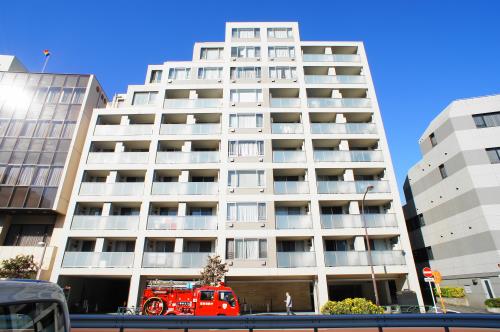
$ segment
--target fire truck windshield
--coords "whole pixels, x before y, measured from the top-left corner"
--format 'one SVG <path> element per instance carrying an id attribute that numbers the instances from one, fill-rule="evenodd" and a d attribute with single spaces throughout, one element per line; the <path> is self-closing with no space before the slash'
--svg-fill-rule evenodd
<path id="1" fill-rule="evenodd" d="M 232 292 L 230 291 L 220 291 L 219 294 L 219 300 L 227 302 L 232 307 L 234 307 L 236 304 L 234 296 Z"/>

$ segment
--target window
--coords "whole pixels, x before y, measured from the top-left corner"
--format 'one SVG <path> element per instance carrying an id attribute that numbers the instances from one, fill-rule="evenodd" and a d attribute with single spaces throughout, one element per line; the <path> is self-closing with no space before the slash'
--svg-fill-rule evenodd
<path id="1" fill-rule="evenodd" d="M 486 149 L 486 151 L 490 160 L 491 163 L 493 164 L 500 163 L 500 147 L 496 147 L 494 148 L 490 148 Z"/>
<path id="2" fill-rule="evenodd" d="M 267 239 L 228 239 L 227 244 L 226 255 L 227 259 L 254 259 L 254 260 L 267 258 Z"/>
<path id="3" fill-rule="evenodd" d="M 227 203 L 227 221 L 249 222 L 266 221 L 266 203 L 252 202 L 238 202 L 236 203 Z"/>
<path id="4" fill-rule="evenodd" d="M 244 39 L 250 39 L 259 38 L 260 36 L 260 29 L 258 28 L 233 28 L 232 31 L 232 36 L 233 38 Z"/>
<path id="5" fill-rule="evenodd" d="M 71 88 L 63 88 L 61 94 L 59 103 L 64 104 L 69 104 L 71 100 L 72 92 L 73 94 L 73 89 Z"/>
<path id="6" fill-rule="evenodd" d="M 168 79 L 179 80 L 186 80 L 190 79 L 191 68 L 171 68 L 169 71 Z"/>
<path id="7" fill-rule="evenodd" d="M 250 46 L 242 46 L 238 47 L 232 47 L 231 50 L 231 57 L 242 58 L 259 58 L 261 55 L 260 51 L 260 47 Z"/>
<path id="8" fill-rule="evenodd" d="M 231 78 L 234 79 L 260 79 L 261 77 L 261 68 L 259 67 L 238 67 L 234 68 L 235 67 L 231 68 Z"/>
<path id="9" fill-rule="evenodd" d="M 227 172 L 229 176 L 228 179 L 228 186 L 231 187 L 252 188 L 261 187 L 265 186 L 265 172 L 262 170 L 235 170 Z"/>
<path id="10" fill-rule="evenodd" d="M 72 104 L 82 104 L 83 102 L 84 97 L 85 93 L 85 88 L 75 88 L 72 100 Z"/>
<path id="11" fill-rule="evenodd" d="M 222 67 L 206 67 L 202 68 L 198 68 L 198 79 L 211 80 L 218 80 L 222 78 Z"/>
<path id="12" fill-rule="evenodd" d="M 290 28 L 268 28 L 268 37 L 273 38 L 279 39 L 283 39 L 292 38 L 292 29 Z"/>
<path id="13" fill-rule="evenodd" d="M 214 297 L 214 291 L 200 291 L 200 300 L 203 301 L 213 301 Z"/>
<path id="14" fill-rule="evenodd" d="M 159 83 L 161 82 L 162 74 L 163 71 L 161 70 L 152 70 L 151 73 L 150 83 Z"/>
<path id="15" fill-rule="evenodd" d="M 259 113 L 253 113 L 251 114 L 229 114 L 229 126 L 232 128 L 263 128 L 263 114 Z"/>
<path id="16" fill-rule="evenodd" d="M 253 156 L 255 157 L 264 155 L 264 141 L 229 141 L 229 156 L 245 156 L 243 157 Z"/>
<path id="17" fill-rule="evenodd" d="M 296 67 L 270 67 L 269 70 L 269 77 L 273 79 L 296 79 L 297 77 L 296 71 Z"/>
<path id="18" fill-rule="evenodd" d="M 434 133 L 431 133 L 429 136 L 430 141 L 432 146 L 433 147 L 437 145 L 437 141 Z"/>
<path id="19" fill-rule="evenodd" d="M 275 47 L 269 47 L 268 50 L 268 54 L 269 58 L 294 58 L 295 56 L 295 48 L 293 47 L 282 46 L 279 46 Z"/>
<path id="20" fill-rule="evenodd" d="M 472 116 L 477 128 L 495 127 L 500 126 L 500 112 L 493 112 L 489 113 L 477 114 Z"/>
<path id="21" fill-rule="evenodd" d="M 58 102 L 60 97 L 61 89 L 60 87 L 51 87 L 48 92 L 46 103 L 56 103 Z"/>
<path id="22" fill-rule="evenodd" d="M 238 103 L 249 103 L 262 102 L 263 97 L 262 92 L 262 90 L 258 89 L 239 89 L 237 90 L 231 90 L 230 97 L 231 102 Z"/>
<path id="23" fill-rule="evenodd" d="M 154 104 L 156 101 L 158 95 L 158 91 L 153 91 L 151 92 L 135 92 L 133 97 L 133 101 L 132 104 L 135 105 L 147 105 Z"/>
<path id="24" fill-rule="evenodd" d="M 448 177 L 444 164 L 440 164 L 442 165 L 439 165 L 439 168 L 440 174 L 443 180 L 444 179 Z"/>
<path id="25" fill-rule="evenodd" d="M 201 48 L 201 52 L 200 59 L 207 60 L 217 60 L 222 59 L 222 56 L 223 48 Z"/>

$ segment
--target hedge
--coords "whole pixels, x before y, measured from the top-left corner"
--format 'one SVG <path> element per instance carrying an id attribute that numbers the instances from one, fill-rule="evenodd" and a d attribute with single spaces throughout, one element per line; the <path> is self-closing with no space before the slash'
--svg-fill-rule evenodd
<path id="1" fill-rule="evenodd" d="M 447 298 L 461 298 L 465 297 L 465 293 L 464 288 L 460 287 L 441 287 L 441 296 Z M 437 297 L 438 294 L 437 289 L 435 287 L 434 292 Z"/>
<path id="2" fill-rule="evenodd" d="M 383 307 L 378 306 L 374 304 L 370 301 L 366 299 L 362 298 L 348 298 L 341 301 L 329 301 L 323 305 L 321 309 L 321 313 L 328 315 L 351 314 L 380 314 L 384 313 Z"/>
<path id="3" fill-rule="evenodd" d="M 487 307 L 494 308 L 500 308 L 500 298 L 490 298 L 492 299 L 488 299 L 484 302 Z"/>

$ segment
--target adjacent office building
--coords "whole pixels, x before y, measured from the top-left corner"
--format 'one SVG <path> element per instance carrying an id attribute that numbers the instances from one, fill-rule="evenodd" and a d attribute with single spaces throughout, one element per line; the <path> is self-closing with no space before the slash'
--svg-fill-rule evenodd
<path id="1" fill-rule="evenodd" d="M 32 254 L 37 264 L 41 265 L 40 277 L 45 280 L 49 278 L 56 251 L 54 244 L 62 228 L 72 189 L 75 176 L 93 108 L 106 105 L 106 98 L 99 84 L 93 75 L 39 73 L 28 72 L 22 63 L 14 56 L 0 55 L 0 259 L 12 258 L 20 254 Z"/>
<path id="2" fill-rule="evenodd" d="M 351 297 L 374 298 L 367 248 L 370 243 L 381 305 L 396 303 L 398 290 L 410 289 L 416 292 L 420 301 L 420 291 L 390 155 L 363 44 L 359 42 L 309 42 L 300 40 L 298 23 L 227 23 L 224 42 L 195 43 L 192 61 L 172 62 L 149 66 L 144 84 L 129 86 L 127 93 L 116 97 L 108 107 L 94 109 L 70 201 L 60 246 L 51 280 L 71 287 L 70 306 L 72 311 L 109 312 L 122 305 L 136 306 L 148 279 L 196 281 L 209 254 L 219 254 L 230 267 L 225 282 L 236 290 L 244 311 L 284 311 L 284 292 L 292 293 L 295 311 L 317 311 L 329 298 L 335 300 Z M 365 224 L 361 214 L 363 194 L 367 191 L 364 204 Z M 370 237 L 365 242 L 364 224 Z"/>
<path id="3" fill-rule="evenodd" d="M 434 119 L 419 140 L 420 147 L 423 157 L 418 163 L 409 170 L 404 188 L 407 204 L 404 208 L 418 270 L 427 265 L 443 274 L 443 285 L 464 287 L 468 302 L 471 306 L 482 307 L 485 300 L 500 295 L 500 95 L 456 100 Z M 430 292 L 427 285 L 424 293 Z"/>

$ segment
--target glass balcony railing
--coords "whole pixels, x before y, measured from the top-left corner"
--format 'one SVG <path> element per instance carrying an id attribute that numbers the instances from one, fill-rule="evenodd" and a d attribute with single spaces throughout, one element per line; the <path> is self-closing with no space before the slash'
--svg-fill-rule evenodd
<path id="1" fill-rule="evenodd" d="M 306 160 L 306 156 L 305 151 L 299 151 L 284 150 L 280 151 L 273 151 L 273 162 L 276 163 L 286 163 L 305 162 Z"/>
<path id="2" fill-rule="evenodd" d="M 153 182 L 152 191 L 152 195 L 214 195 L 218 193 L 218 182 Z"/>
<path id="3" fill-rule="evenodd" d="M 155 230 L 213 230 L 217 229 L 217 216 L 209 215 L 206 216 L 202 215 L 178 216 L 157 215 L 149 215 L 146 229 Z"/>
<path id="4" fill-rule="evenodd" d="M 203 267 L 206 263 L 210 255 L 213 255 L 213 253 L 189 252 L 182 252 L 178 253 L 174 252 L 144 252 L 143 256 L 142 267 L 147 268 L 199 268 Z"/>
<path id="5" fill-rule="evenodd" d="M 316 134 L 377 134 L 376 126 L 374 123 L 311 123 L 311 133 Z"/>
<path id="6" fill-rule="evenodd" d="M 281 108 L 285 108 L 292 107 L 290 108 L 300 107 L 300 98 L 271 98 L 270 101 L 270 106 L 272 107 Z"/>
<path id="7" fill-rule="evenodd" d="M 315 150 L 314 153 L 314 161 L 319 162 L 379 162 L 383 161 L 383 155 L 382 151 L 378 150 L 351 151 L 328 150 Z"/>
<path id="8" fill-rule="evenodd" d="M 278 268 L 287 268 L 308 267 L 316 267 L 316 259 L 315 252 L 277 252 L 277 264 Z"/>
<path id="9" fill-rule="evenodd" d="M 356 54 L 303 54 L 303 61 L 306 62 L 360 62 L 361 60 L 360 56 Z"/>
<path id="10" fill-rule="evenodd" d="M 274 193 L 277 194 L 305 194 L 309 193 L 309 183 L 306 181 L 275 181 L 274 184 Z"/>
<path id="11" fill-rule="evenodd" d="M 370 193 L 390 193 L 390 187 L 388 181 L 372 180 L 374 181 L 318 181 L 317 184 L 319 194 L 363 194 L 368 186 L 374 186 Z"/>
<path id="12" fill-rule="evenodd" d="M 71 252 L 67 251 L 64 255 L 62 266 L 65 268 L 86 268 L 90 267 L 99 268 L 129 268 L 133 266 L 134 256 L 134 252 Z"/>
<path id="13" fill-rule="evenodd" d="M 359 75 L 305 75 L 305 82 L 309 84 L 361 84 L 366 82 L 365 76 Z"/>
<path id="14" fill-rule="evenodd" d="M 275 134 L 302 134 L 303 132 L 303 127 L 301 123 L 273 123 L 272 126 L 272 133 Z"/>
<path id="15" fill-rule="evenodd" d="M 71 226 L 71 230 L 135 230 L 138 228 L 139 220 L 140 219 L 139 215 L 114 215 L 106 216 L 84 215 L 74 215 Z"/>
<path id="16" fill-rule="evenodd" d="M 164 108 L 215 108 L 222 107 L 222 99 L 216 98 L 202 98 L 198 99 L 164 99 Z"/>
<path id="17" fill-rule="evenodd" d="M 220 155 L 219 151 L 193 151 L 189 152 L 177 151 L 172 151 L 170 152 L 157 152 L 156 162 L 159 163 L 173 164 L 206 163 L 218 163 L 220 160 Z"/>
<path id="18" fill-rule="evenodd" d="M 129 125 L 96 125 L 94 132 L 94 136 L 126 136 L 151 135 L 153 131 L 153 124 L 131 124 Z"/>
<path id="19" fill-rule="evenodd" d="M 371 106 L 371 101 L 367 98 L 307 98 L 308 107 L 315 108 L 366 108 Z"/>
<path id="20" fill-rule="evenodd" d="M 82 182 L 79 193 L 81 195 L 111 196 L 127 196 L 142 195 L 144 191 L 144 182 L 119 182 L 115 183 L 95 182 Z"/>
<path id="21" fill-rule="evenodd" d="M 160 128 L 160 134 L 165 135 L 200 135 L 219 134 L 221 131 L 221 125 L 218 123 L 199 123 L 195 124 L 162 124 Z"/>
<path id="22" fill-rule="evenodd" d="M 149 152 L 90 152 L 87 159 L 87 164 L 106 164 L 110 163 L 125 164 L 140 164 L 147 163 L 149 156 Z"/>
<path id="23" fill-rule="evenodd" d="M 322 228 L 326 229 L 347 228 L 363 228 L 364 226 L 363 219 L 361 215 L 344 214 L 321 214 L 321 220 Z M 367 227 L 371 228 L 392 227 L 397 227 L 397 222 L 395 214 L 368 214 L 368 213 L 364 215 L 364 219 Z"/>
<path id="24" fill-rule="evenodd" d="M 310 215 L 275 215 L 276 225 L 276 229 L 312 229 L 312 220 Z"/>
<path id="25" fill-rule="evenodd" d="M 327 267 L 348 266 L 369 266 L 368 251 L 325 251 L 324 255 L 325 257 L 325 264 Z M 402 251 L 383 250 L 383 251 L 371 250 L 372 264 L 375 265 L 404 265 L 405 261 L 404 256 Z"/>

